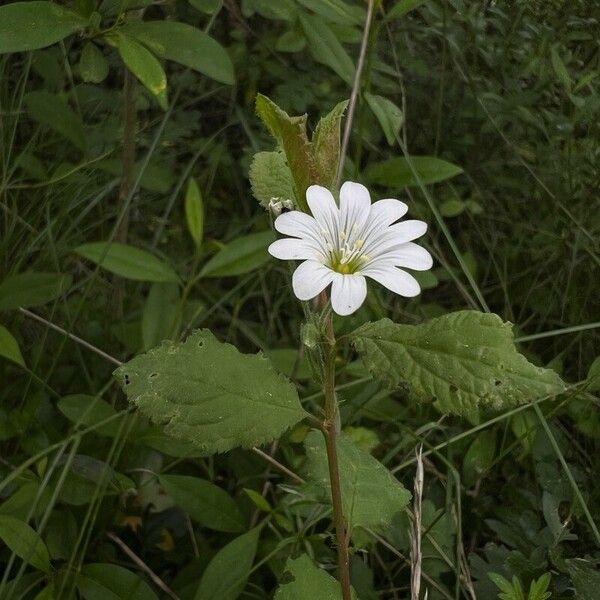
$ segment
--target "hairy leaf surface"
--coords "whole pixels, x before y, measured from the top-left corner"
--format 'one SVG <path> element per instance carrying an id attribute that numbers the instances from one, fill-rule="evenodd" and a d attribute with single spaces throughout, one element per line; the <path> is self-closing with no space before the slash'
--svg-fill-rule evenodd
<path id="1" fill-rule="evenodd" d="M 265 443 L 274 439 L 306 416 L 293 385 L 274 370 L 269 361 L 260 355 L 243 355 L 232 345 L 219 342 L 209 330 L 194 332 L 184 343 L 166 343 L 136 357 L 115 371 L 115 376 L 127 394 L 129 401 L 138 406 L 142 413 L 157 423 L 163 423 L 169 435 L 191 442 L 206 454 L 225 451 L 238 446 L 247 447 Z"/>
<path id="2" fill-rule="evenodd" d="M 424 400 L 433 400 L 441 411 L 474 417 L 479 406 L 499 409 L 524 403 L 545 396 L 557 394 L 565 390 L 566 385 L 554 371 L 535 366 L 516 350 L 513 342 L 512 325 L 501 320 L 499 316 L 475 311 L 457 311 L 418 325 L 398 324 L 386 319 L 364 325 L 352 334 L 353 343 L 368 368 L 375 377 L 395 388 L 406 381 L 414 394 Z"/>
<path id="3" fill-rule="evenodd" d="M 403 510 L 409 502 L 411 495 L 393 475 L 375 458 L 355 445 L 350 438 L 342 434 L 337 439 L 338 458 L 344 515 L 350 528 L 361 527 L 383 530 L 390 524 L 395 514 Z M 326 500 L 330 501 L 330 484 L 326 448 L 323 436 L 319 431 L 311 431 L 304 442 L 308 461 L 308 479 L 323 491 Z"/>

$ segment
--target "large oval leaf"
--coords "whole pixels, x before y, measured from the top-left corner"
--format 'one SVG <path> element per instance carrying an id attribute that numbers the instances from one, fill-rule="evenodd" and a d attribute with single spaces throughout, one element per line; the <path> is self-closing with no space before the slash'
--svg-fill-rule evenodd
<path id="1" fill-rule="evenodd" d="M 238 446 L 248 447 L 272 441 L 307 415 L 300 404 L 295 387 L 281 375 L 275 372 L 268 359 L 259 355 L 243 355 L 232 345 L 219 342 L 208 329 L 194 332 L 184 343 L 167 343 L 135 358 L 116 370 L 114 374 L 126 393 L 130 402 L 138 406 L 142 413 L 154 421 L 165 424 L 165 431 L 171 436 L 191 442 L 206 454 L 225 451 Z"/>
<path id="2" fill-rule="evenodd" d="M 411 495 L 393 475 L 383 465 L 367 452 L 358 447 L 347 435 L 337 436 L 337 446 L 344 515 L 350 529 L 357 527 L 370 528 L 381 531 L 389 527 L 394 516 L 404 510 L 410 499 Z M 305 445 L 307 460 L 308 478 L 311 483 L 315 484 L 324 501 L 330 502 L 330 488 L 329 471 L 325 441 L 321 432 L 312 430 L 306 438 Z"/>
<path id="3" fill-rule="evenodd" d="M 103 241 L 84 244 L 73 250 L 79 255 L 97 264 L 111 272 L 127 279 L 154 282 L 178 282 L 179 278 L 173 269 L 166 263 L 148 252 L 128 245 L 115 242 L 107 242 Z"/>
<path id="4" fill-rule="evenodd" d="M 244 274 L 258 268 L 269 261 L 270 257 L 267 251 L 267 247 L 275 238 L 273 232 L 269 231 L 249 235 L 238 238 L 228 244 L 207 262 L 201 272 L 202 277 L 215 277 L 234 276 Z"/>
<path id="5" fill-rule="evenodd" d="M 9 276 L 0 283 L 0 310 L 15 310 L 21 307 L 26 308 L 45 304 L 55 299 L 67 290 L 71 283 L 71 276 L 58 273 L 36 272 L 26 272 Z"/>
<path id="6" fill-rule="evenodd" d="M 554 371 L 535 366 L 516 350 L 513 342 L 512 325 L 502 321 L 498 315 L 469 311 L 457 311 L 418 325 L 398 324 L 386 319 L 364 325 L 352 334 L 352 341 L 366 365 L 374 376 L 394 387 L 404 382 L 409 384 L 413 393 L 424 400 L 433 400 L 440 410 L 476 418 L 478 406 L 499 409 L 512 406 L 546 396 L 561 393 L 567 387 Z"/>
<path id="7" fill-rule="evenodd" d="M 22 559 L 33 566 L 47 573 L 51 571 L 49 555 L 47 548 L 39 534 L 26 523 L 16 518 L 6 515 L 0 515 L 0 538 L 8 547 L 13 552 Z"/>
<path id="8" fill-rule="evenodd" d="M 234 74 L 232 62 L 224 48 L 216 41 L 201 30 L 184 23 L 168 21 L 143 22 L 129 23 L 120 30 L 138 39 L 160 56 L 187 66 L 217 81 L 227 84 L 234 84 Z"/>
<path id="9" fill-rule="evenodd" d="M 221 488 L 209 481 L 195 477 L 176 475 L 160 475 L 159 480 L 164 489 L 183 510 L 188 513 L 191 518 L 205 527 L 219 531 L 236 533 L 244 530 L 244 519 L 235 501 Z"/>
<path id="10" fill-rule="evenodd" d="M 394 157 L 372 165 L 365 171 L 365 177 L 369 182 L 389 187 L 407 187 L 419 185 L 419 179 L 422 184 L 431 184 L 451 178 L 462 173 L 462 169 L 458 166 L 436 157 L 424 156 L 413 156 L 409 158 L 418 177 L 415 176 L 406 158 L 402 157 Z"/>
<path id="11" fill-rule="evenodd" d="M 0 7 L 0 54 L 5 53 L 34 50 L 48 46 L 57 42 L 71 34 L 84 28 L 87 21 L 79 15 L 54 2 L 33 0 L 8 4 Z"/>

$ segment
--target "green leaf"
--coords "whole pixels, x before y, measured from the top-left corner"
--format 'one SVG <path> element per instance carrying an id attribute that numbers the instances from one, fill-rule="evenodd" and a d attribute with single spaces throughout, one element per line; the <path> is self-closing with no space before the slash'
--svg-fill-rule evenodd
<path id="1" fill-rule="evenodd" d="M 475 417 L 480 406 L 498 409 L 521 404 L 544 396 L 560 394 L 567 387 L 554 371 L 535 366 L 517 351 L 513 342 L 512 324 L 501 321 L 500 316 L 473 311 L 459 311 L 439 317 L 420 325 L 397 324 L 387 319 L 364 325 L 351 334 L 353 343 L 368 368 L 375 377 L 395 388 L 406 381 L 416 396 L 424 400 L 433 400 L 441 411 Z"/>
<path id="2" fill-rule="evenodd" d="M 587 374 L 588 390 L 594 392 L 600 391 L 600 356 L 598 356 L 593 362 L 590 367 Z M 2 295 L 0 290 L 0 304 Z"/>
<path id="3" fill-rule="evenodd" d="M 253 195 L 266 210 L 269 206 L 270 201 L 275 199 L 282 200 L 289 200 L 294 204 L 295 195 L 293 178 L 285 159 L 284 153 L 278 151 L 270 152 L 259 152 L 254 155 L 249 171 L 249 177 Z"/>
<path id="4" fill-rule="evenodd" d="M 399 0 L 387 14 L 385 20 L 387 21 L 396 18 L 400 17 L 412 10 L 420 6 L 426 2 L 426 0 Z"/>
<path id="5" fill-rule="evenodd" d="M 459 198 L 451 198 L 441 204 L 440 209 L 440 213 L 445 217 L 450 218 L 455 217 L 463 213 L 467 206 L 465 202 Z"/>
<path id="6" fill-rule="evenodd" d="M 355 445 L 349 437 L 342 433 L 337 438 L 338 461 L 344 514 L 350 529 L 356 527 L 371 528 L 378 531 L 382 531 L 391 524 L 394 515 L 404 510 L 412 496 L 402 485 L 383 465 L 372 456 Z M 307 473 L 309 481 L 317 486 L 325 501 L 330 502 L 330 492 L 329 473 L 325 441 L 321 432 L 314 430 L 306 436 L 305 445 L 307 460 Z"/>
<path id="7" fill-rule="evenodd" d="M 191 442 L 206 454 L 225 451 L 238 446 L 248 447 L 265 443 L 274 439 L 307 415 L 301 407 L 295 387 L 273 369 L 268 360 L 260 355 L 244 355 L 231 345 L 219 342 L 209 330 L 194 332 L 184 343 L 167 343 L 135 358 L 116 370 L 114 374 L 126 393 L 130 402 L 138 406 L 142 413 L 157 423 L 165 424 L 165 431 L 171 436 Z"/>
<path id="8" fill-rule="evenodd" d="M 244 488 L 244 491 L 249 498 L 258 509 L 265 512 L 270 513 L 273 509 L 265 497 L 256 491 L 248 488 Z"/>
<path id="9" fill-rule="evenodd" d="M 0 538 L 12 552 L 28 563 L 46 573 L 51 571 L 49 554 L 47 548 L 39 534 L 25 522 L 8 515 L 0 515 Z"/>
<path id="10" fill-rule="evenodd" d="M 244 519 L 235 501 L 221 488 L 209 481 L 194 477 L 177 475 L 159 475 L 160 483 L 168 495 L 172 497 L 176 504 L 194 520 L 204 527 L 218 531 L 237 533 L 243 531 L 245 527 Z"/>
<path id="11" fill-rule="evenodd" d="M 204 223 L 204 212 L 203 201 L 201 193 L 197 183 L 194 178 L 190 178 L 187 186 L 185 198 L 185 213 L 188 230 L 198 250 L 202 246 Z"/>
<path id="12" fill-rule="evenodd" d="M 64 293 L 71 286 L 71 276 L 58 273 L 36 272 L 26 272 L 9 276 L 0 283 L 0 310 L 15 310 L 21 307 L 25 308 L 43 305 L 54 300 Z"/>
<path id="13" fill-rule="evenodd" d="M 86 25 L 86 20 L 79 15 L 53 2 L 32 0 L 31 1 L 11 3 L 0 7 L 0 54 L 14 52 L 28 51 L 46 47 L 55 43 L 75 32 L 82 30 Z"/>
<path id="14" fill-rule="evenodd" d="M 154 283 L 151 287 L 143 309 L 141 326 L 144 351 L 153 347 L 168 339 L 173 339 L 177 332 L 181 317 L 181 304 L 178 284 L 173 283 Z"/>
<path id="15" fill-rule="evenodd" d="M 179 277 L 169 265 L 146 251 L 124 244 L 116 242 L 101 241 L 88 243 L 75 248 L 74 252 L 107 270 L 126 279 L 154 282 L 179 282 Z"/>
<path id="16" fill-rule="evenodd" d="M 285 564 L 284 578 L 286 582 L 281 584 L 275 593 L 274 600 L 325 600 L 343 600 L 339 582 L 324 570 L 317 567 L 308 555 L 303 554 L 297 558 L 289 558 Z M 352 597 L 357 598 L 353 590 Z"/>
<path id="17" fill-rule="evenodd" d="M 21 353 L 19 345 L 17 341 L 9 331 L 4 326 L 0 325 L 0 357 L 3 357 L 21 366 L 26 367 L 25 362 Z"/>
<path id="18" fill-rule="evenodd" d="M 336 105 L 332 111 L 320 119 L 314 131 L 312 142 L 312 150 L 316 167 L 317 177 L 314 182 L 332 190 L 335 185 L 340 159 L 340 137 L 341 121 L 347 107 L 349 101 L 342 101 Z"/>
<path id="19" fill-rule="evenodd" d="M 391 101 L 384 97 L 367 93 L 365 96 L 367 103 L 379 122 L 386 138 L 387 143 L 391 146 L 393 146 L 399 133 L 404 120 L 404 116 L 401 110 Z"/>
<path id="20" fill-rule="evenodd" d="M 156 98 L 161 108 L 167 109 L 167 80 L 166 75 L 161 65 L 154 55 L 144 46 L 132 37 L 119 33 L 116 37 L 117 45 L 120 56 L 127 67 Z"/>
<path id="21" fill-rule="evenodd" d="M 146 582 L 133 572 L 118 565 L 107 563 L 90 563 L 83 566 L 77 578 L 77 589 L 85 600 L 158 600 L 157 596 Z"/>
<path id="22" fill-rule="evenodd" d="M 322 17 L 326 22 L 335 23 L 342 25 L 356 25 L 363 26 L 365 21 L 365 10 L 359 6 L 350 5 L 342 0 L 296 0 L 300 3 Z"/>
<path id="23" fill-rule="evenodd" d="M 116 415 L 117 411 L 107 402 L 99 397 L 81 394 L 74 394 L 63 397 L 56 405 L 66 418 L 73 423 L 86 427 L 94 425 L 101 421 Z M 116 436 L 121 428 L 121 422 L 118 418 L 94 430 L 94 433 L 111 437 Z"/>
<path id="24" fill-rule="evenodd" d="M 552 66 L 557 77 L 561 83 L 565 88 L 569 92 L 571 92 L 572 84 L 571 78 L 569 73 L 565 65 L 558 52 L 557 46 L 555 43 L 550 50 L 550 54 Z"/>
<path id="25" fill-rule="evenodd" d="M 577 600 L 597 600 L 598 592 L 600 588 L 600 570 L 592 563 L 583 559 L 567 559 L 566 562 L 575 590 Z"/>
<path id="26" fill-rule="evenodd" d="M 311 52 L 317 61 L 329 67 L 344 81 L 351 86 L 355 75 L 355 68 L 352 60 L 333 32 L 321 17 L 305 14 L 300 14 L 300 20 Z"/>
<path id="27" fill-rule="evenodd" d="M 493 465 L 496 446 L 496 437 L 494 431 L 482 431 L 472 442 L 467 451 L 463 460 L 463 479 L 466 485 L 472 485 L 485 474 Z"/>
<path id="28" fill-rule="evenodd" d="M 86 151 L 86 135 L 83 123 L 79 115 L 72 110 L 60 96 L 43 90 L 30 92 L 25 96 L 24 101 L 29 113 L 33 119 L 55 131 L 71 142 L 82 151 Z"/>
<path id="29" fill-rule="evenodd" d="M 295 21 L 297 13 L 297 7 L 294 0 L 278 0 L 276 3 L 271 0 L 246 0 L 242 3 L 244 16 L 249 16 L 255 12 L 267 19 L 274 20 Z"/>
<path id="30" fill-rule="evenodd" d="M 283 33 L 277 40 L 275 45 L 275 49 L 280 52 L 285 52 L 294 53 L 299 52 L 305 48 L 306 44 L 306 38 L 301 32 L 294 30 L 290 30 Z"/>
<path id="31" fill-rule="evenodd" d="M 134 22 L 126 24 L 120 30 L 134 37 L 152 49 L 155 53 L 164 58 L 191 68 L 219 82 L 230 85 L 235 81 L 233 66 L 230 57 L 224 48 L 206 33 L 188 24 L 170 21 L 154 21 L 150 22 Z"/>
<path id="32" fill-rule="evenodd" d="M 365 177 L 369 182 L 389 187 L 405 187 L 418 186 L 419 184 L 408 163 L 404 157 L 394 157 L 378 163 L 375 163 L 366 169 Z M 435 157 L 423 156 L 411 156 L 410 160 L 422 184 L 433 184 L 453 177 L 463 172 L 461 168 L 446 161 Z"/>
<path id="33" fill-rule="evenodd" d="M 204 572 L 195 596 L 193 600 L 236 600 L 244 589 L 255 557 L 261 527 L 257 527 L 240 536 L 219 550 L 209 564 Z"/>
<path id="34" fill-rule="evenodd" d="M 83 48 L 79 63 L 79 72 L 81 77 L 84 82 L 95 83 L 100 83 L 108 76 L 109 70 L 108 62 L 99 48 L 92 42 L 87 42 Z"/>
<path id="35" fill-rule="evenodd" d="M 226 245 L 206 263 L 200 273 L 201 277 L 220 277 L 241 275 L 253 271 L 271 260 L 267 250 L 268 245 L 276 239 L 271 230 L 240 237 Z"/>
<path id="36" fill-rule="evenodd" d="M 223 0 L 188 0 L 191 6 L 197 9 L 197 10 L 206 14 L 213 14 L 221 8 Z"/>
<path id="37" fill-rule="evenodd" d="M 308 210 L 305 197 L 307 187 L 315 181 L 316 167 L 306 129 L 307 119 L 306 115 L 291 117 L 265 96 L 258 94 L 256 98 L 256 111 L 258 115 L 284 152 L 288 167 L 294 180 L 295 198 L 297 205 L 304 211 Z"/>

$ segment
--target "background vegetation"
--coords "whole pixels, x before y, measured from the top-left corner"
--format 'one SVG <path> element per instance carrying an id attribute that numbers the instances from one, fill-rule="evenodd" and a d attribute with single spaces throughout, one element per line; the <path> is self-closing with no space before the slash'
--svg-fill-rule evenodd
<path id="1" fill-rule="evenodd" d="M 265 93 L 290 114 L 309 113 L 309 127 L 350 94 L 368 6 L 357 0 L 200 0 L 155 2 L 77 0 L 63 6 L 72 13 L 47 16 L 37 2 L 25 2 L 33 12 L 23 21 L 15 14 L 0 23 L 1 192 L 0 197 L 0 528 L 1 598 L 182 598 L 272 598 L 287 559 L 302 550 L 333 572 L 336 562 L 328 508 L 297 480 L 305 470 L 304 425 L 265 451 L 293 472 L 285 473 L 256 452 L 237 450 L 207 458 L 189 457 L 190 449 L 131 411 L 111 374 L 118 363 L 167 339 L 180 339 L 201 326 L 245 352 L 263 351 L 299 385 L 304 404 L 319 407 L 321 398 L 298 351 L 302 309 L 290 290 L 288 267 L 267 257 L 271 218 L 252 196 L 248 175 L 252 155 L 275 146 L 254 112 L 256 94 Z M 367 183 L 375 197 L 397 197 L 409 203 L 411 215 L 431 223 L 426 243 L 436 259 L 433 271 L 422 276 L 423 295 L 408 302 L 374 286 L 362 311 L 338 325 L 346 328 L 386 316 L 408 324 L 464 308 L 495 312 L 514 324 L 519 348 L 533 363 L 552 367 L 570 384 L 568 393 L 547 402 L 461 419 L 442 415 L 432 404 L 417 404 L 371 380 L 352 354 L 339 375 L 343 428 L 412 490 L 415 446 L 425 445 L 423 588 L 430 598 L 477 598 L 544 599 L 546 587 L 554 598 L 597 599 L 599 586 L 600 441 L 599 380 L 600 249 L 599 8 L 589 1 L 391 0 L 375 7 L 345 166 L 345 177 Z M 409 518 L 402 514 L 382 535 L 366 536 L 352 559 L 352 582 L 361 600 L 409 597 Z M 108 240 L 127 244 L 108 270 L 96 266 Z M 148 32 L 141 22 L 185 23 L 208 35 L 178 29 Z M 402 167 L 405 154 L 423 158 L 418 182 Z M 43 538 L 44 548 L 30 557 L 20 544 L 29 535 Z M 265 521 L 258 543 L 250 527 Z M 527 596 L 532 581 L 544 580 Z"/>

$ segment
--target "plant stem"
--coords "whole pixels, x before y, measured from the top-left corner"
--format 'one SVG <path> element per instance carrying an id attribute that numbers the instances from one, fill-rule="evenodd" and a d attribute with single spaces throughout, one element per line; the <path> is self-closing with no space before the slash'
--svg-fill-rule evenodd
<path id="1" fill-rule="evenodd" d="M 343 600 L 351 600 L 348 543 L 348 538 L 343 510 L 336 441 L 337 433 L 336 425 L 337 405 L 335 390 L 335 365 L 336 343 L 333 328 L 332 314 L 328 314 L 326 323 L 327 343 L 325 362 L 324 382 L 323 387 L 325 399 L 325 419 L 322 425 L 326 444 L 334 521 L 338 550 L 338 558 L 339 574 Z"/>

